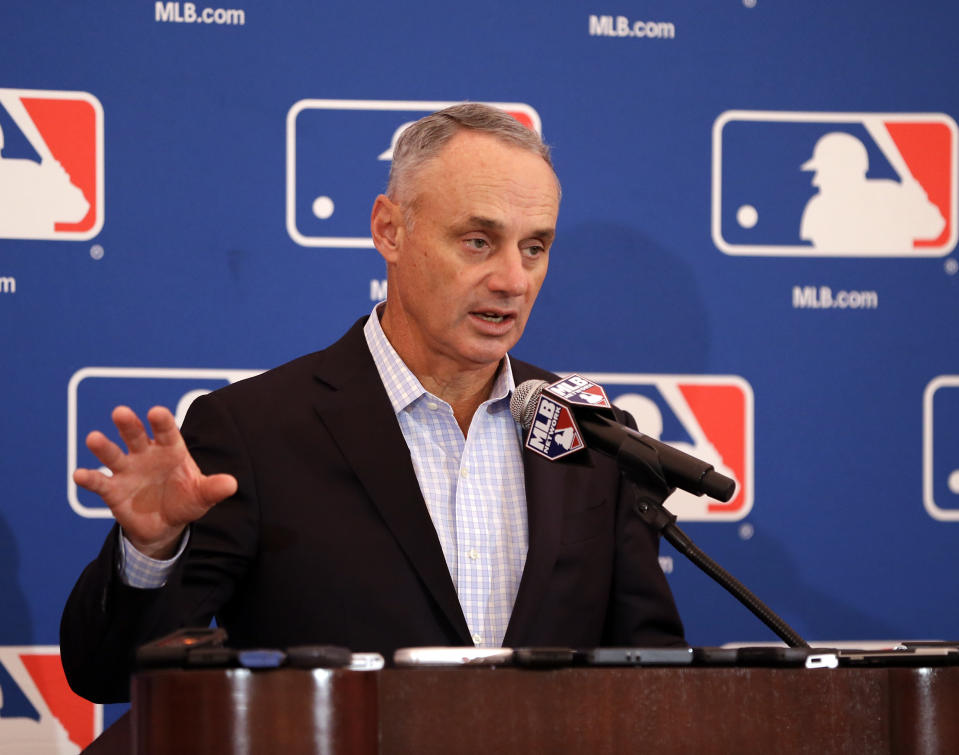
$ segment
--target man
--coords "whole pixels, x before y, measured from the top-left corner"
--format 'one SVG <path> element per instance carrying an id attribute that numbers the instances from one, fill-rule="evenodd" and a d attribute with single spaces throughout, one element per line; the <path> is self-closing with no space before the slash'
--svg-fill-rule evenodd
<path id="1" fill-rule="evenodd" d="M 71 686 L 83 696 L 103 701 L 126 698 L 134 646 L 182 626 L 206 625 L 214 615 L 236 646 L 284 647 L 308 643 L 332 643 L 390 656 L 397 647 L 421 645 L 521 645 L 682 644 L 682 627 L 657 559 L 658 540 L 632 511 L 638 488 L 621 482 L 615 463 L 594 455 L 577 464 L 556 464 L 522 451 L 520 432 L 507 406 L 514 383 L 556 377 L 506 356 L 521 334 L 545 275 L 558 212 L 559 187 L 545 147 L 533 133 L 497 109 L 469 103 L 428 116 L 407 129 L 396 146 L 387 194 L 376 197 L 371 216 L 371 235 L 388 268 L 388 301 L 329 348 L 196 400 L 184 422 L 182 439 L 168 410 L 155 408 L 148 413 L 154 441 L 130 409 L 117 408 L 112 415 L 129 453 L 94 432 L 86 444 L 113 475 L 77 469 L 76 483 L 101 495 L 118 522 L 99 556 L 83 573 L 64 611 L 60 649 Z"/>

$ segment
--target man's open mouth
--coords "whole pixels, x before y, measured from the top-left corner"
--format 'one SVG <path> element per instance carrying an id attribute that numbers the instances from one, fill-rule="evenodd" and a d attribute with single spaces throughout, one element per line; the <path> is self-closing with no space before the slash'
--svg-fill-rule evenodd
<path id="1" fill-rule="evenodd" d="M 505 320 L 509 315 L 498 314 L 490 312 L 474 312 L 473 314 L 488 322 L 495 323 L 499 323 Z"/>

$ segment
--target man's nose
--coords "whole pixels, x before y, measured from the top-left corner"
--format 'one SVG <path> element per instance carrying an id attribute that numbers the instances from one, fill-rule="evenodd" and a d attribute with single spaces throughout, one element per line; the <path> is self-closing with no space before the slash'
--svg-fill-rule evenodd
<path id="1" fill-rule="evenodd" d="M 527 292 L 529 284 L 529 272 L 525 265 L 522 251 L 517 248 L 507 250 L 496 256 L 493 261 L 494 266 L 488 280 L 490 290 L 512 296 L 521 296 Z"/>

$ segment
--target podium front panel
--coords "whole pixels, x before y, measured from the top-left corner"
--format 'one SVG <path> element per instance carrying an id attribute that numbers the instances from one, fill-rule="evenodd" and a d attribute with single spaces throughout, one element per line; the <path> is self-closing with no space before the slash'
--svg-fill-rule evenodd
<path id="1" fill-rule="evenodd" d="M 660 753 L 761 752 L 792 753 L 959 753 L 959 668 L 778 669 L 774 668 L 572 668 L 549 670 L 472 667 L 395 669 L 373 672 L 284 670 L 256 671 L 229 669 L 143 672 L 133 680 L 133 753 L 229 755 L 236 753 L 458 753 L 607 753 L 653 751 Z"/>

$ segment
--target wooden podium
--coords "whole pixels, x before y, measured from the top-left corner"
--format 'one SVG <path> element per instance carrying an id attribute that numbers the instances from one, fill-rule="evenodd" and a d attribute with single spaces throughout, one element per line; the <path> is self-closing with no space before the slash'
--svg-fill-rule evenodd
<path id="1" fill-rule="evenodd" d="M 574 668 L 551 670 L 467 667 L 453 668 L 390 669 L 378 672 L 286 670 L 254 671 L 239 669 L 153 671 L 139 674 L 132 683 L 132 710 L 85 751 L 93 755 L 116 752 L 161 755 L 240 753 L 484 753 L 674 753 L 959 753 L 959 667 L 832 669 L 721 668 Z"/>

